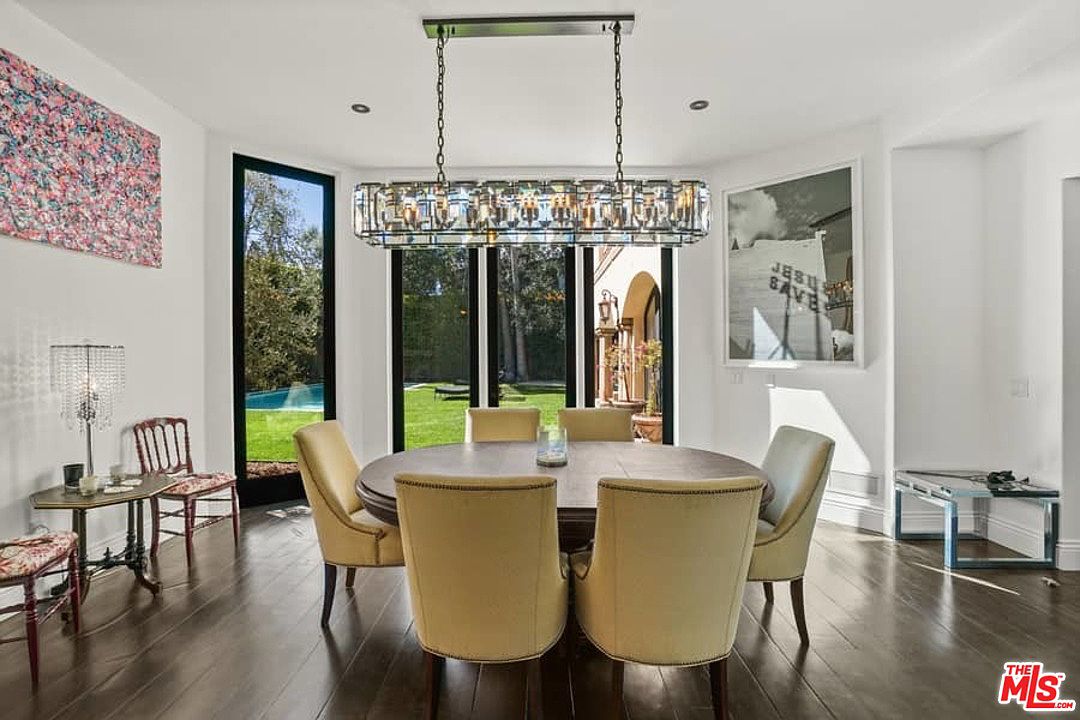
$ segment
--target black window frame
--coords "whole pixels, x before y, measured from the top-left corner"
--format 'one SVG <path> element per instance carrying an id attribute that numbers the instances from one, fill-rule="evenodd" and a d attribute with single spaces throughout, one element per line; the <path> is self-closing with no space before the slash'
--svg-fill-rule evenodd
<path id="1" fill-rule="evenodd" d="M 662 355 L 661 378 L 661 404 L 663 411 L 662 442 L 669 445 L 674 444 L 674 417 L 675 405 L 673 376 L 674 372 L 674 349 L 675 341 L 674 318 L 674 249 L 661 247 L 661 276 L 660 280 Z M 584 308 L 584 363 L 586 368 L 584 393 L 586 407 L 592 407 L 595 403 L 596 382 L 595 331 L 594 303 L 596 290 L 593 285 L 594 261 L 594 250 L 586 247 L 583 254 L 583 300 L 586 304 Z"/>
<path id="2" fill-rule="evenodd" d="M 335 259 L 335 194 L 336 180 L 335 176 L 246 155 L 233 153 L 232 227 L 233 261 L 232 275 L 233 365 L 233 400 L 234 460 L 240 504 L 244 507 L 296 500 L 305 498 L 299 472 L 253 481 L 246 476 L 246 434 L 245 329 L 244 298 L 245 282 L 244 263 L 246 252 L 243 233 L 245 172 L 249 170 L 319 185 L 323 190 L 323 264 L 322 268 L 323 302 L 324 385 L 323 416 L 327 420 L 336 418 Z"/>
<path id="3" fill-rule="evenodd" d="M 426 252 L 420 249 L 409 250 L 393 249 L 391 253 L 390 287 L 391 347 L 391 452 L 404 452 L 406 443 L 404 383 L 404 347 L 403 266 L 405 252 Z M 469 345 L 469 362 L 470 384 L 469 407 L 480 406 L 479 353 L 479 249 L 468 249 Z"/>
<path id="4" fill-rule="evenodd" d="M 570 408 L 577 407 L 577 359 L 576 355 L 577 337 L 576 312 L 577 294 L 576 255 L 574 246 L 568 246 L 563 248 L 564 262 L 565 361 L 565 407 Z M 499 407 L 499 357 L 497 349 L 498 328 L 498 255 L 500 247 L 487 248 L 486 265 L 487 349 L 487 395 L 488 407 Z"/>

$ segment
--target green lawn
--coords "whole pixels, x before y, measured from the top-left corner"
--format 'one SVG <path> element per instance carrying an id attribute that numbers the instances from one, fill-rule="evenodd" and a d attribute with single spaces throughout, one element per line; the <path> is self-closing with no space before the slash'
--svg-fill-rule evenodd
<path id="1" fill-rule="evenodd" d="M 455 443 L 464 441 L 465 413 L 468 406 L 468 398 L 445 398 L 435 395 L 434 386 L 447 383 L 433 382 L 405 390 L 406 448 L 414 448 L 438 444 Z M 557 421 L 557 411 L 565 405 L 565 389 L 561 387 L 518 385 L 503 385 L 502 405 L 508 407 L 522 407 L 529 406 L 541 408 L 541 425 L 554 425 Z"/>
<path id="2" fill-rule="evenodd" d="M 254 461 L 264 460 L 269 461 L 296 461 L 292 437 L 293 432 L 301 427 L 322 420 L 324 414 L 320 411 L 250 410 L 246 411 L 246 438 L 248 459 Z"/>
<path id="3" fill-rule="evenodd" d="M 406 445 L 409 449 L 437 444 L 456 443 L 464 441 L 465 411 L 468 406 L 468 398 L 444 398 L 434 394 L 435 385 L 451 383 L 430 383 L 405 390 Z M 254 461 L 296 461 L 291 434 L 298 428 L 322 420 L 322 413 L 316 411 L 246 410 L 248 459 Z M 518 385 L 504 385 L 501 404 L 506 407 L 537 407 L 541 409 L 541 426 L 551 426 L 557 424 L 557 411 L 565 406 L 565 390 L 561 387 Z"/>

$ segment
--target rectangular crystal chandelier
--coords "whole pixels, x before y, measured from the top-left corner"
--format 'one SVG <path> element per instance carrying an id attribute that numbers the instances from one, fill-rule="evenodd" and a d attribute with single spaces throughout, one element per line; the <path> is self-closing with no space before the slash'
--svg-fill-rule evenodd
<path id="1" fill-rule="evenodd" d="M 403 247 L 483 246 L 533 243 L 592 246 L 621 245 L 675 247 L 696 242 L 709 232 L 710 200 L 706 183 L 693 180 L 523 180 L 365 183 L 356 186 L 354 198 L 354 232 L 371 245 L 388 248 Z"/>

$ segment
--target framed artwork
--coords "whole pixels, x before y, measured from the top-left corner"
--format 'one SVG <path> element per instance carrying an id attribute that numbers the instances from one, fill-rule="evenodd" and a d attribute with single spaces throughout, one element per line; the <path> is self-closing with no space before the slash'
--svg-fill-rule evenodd
<path id="1" fill-rule="evenodd" d="M 0 47 L 0 234 L 152 267 L 162 266 L 160 138 Z"/>
<path id="2" fill-rule="evenodd" d="M 795 367 L 806 365 L 862 366 L 862 234 L 860 165 L 857 160 L 725 192 L 722 196 L 724 239 L 726 365 L 774 367 Z"/>

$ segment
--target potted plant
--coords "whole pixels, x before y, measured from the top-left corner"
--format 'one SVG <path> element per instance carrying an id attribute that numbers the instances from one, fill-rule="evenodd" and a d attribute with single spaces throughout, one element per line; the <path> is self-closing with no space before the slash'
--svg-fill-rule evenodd
<path id="1" fill-rule="evenodd" d="M 614 345 L 608 349 L 605 359 L 606 365 L 613 377 L 617 379 L 618 388 L 615 397 L 611 398 L 611 405 L 618 408 L 629 409 L 636 413 L 640 413 L 645 409 L 646 401 L 639 399 L 633 399 L 629 397 L 630 379 L 632 364 L 632 356 L 630 348 Z"/>
<path id="2" fill-rule="evenodd" d="M 662 362 L 662 344 L 660 340 L 653 339 L 639 345 L 635 350 L 636 357 L 644 371 L 647 379 L 647 396 L 644 408 L 633 415 L 633 426 L 636 434 L 649 442 L 658 443 L 663 441 L 663 417 L 658 392 L 660 383 Z"/>

